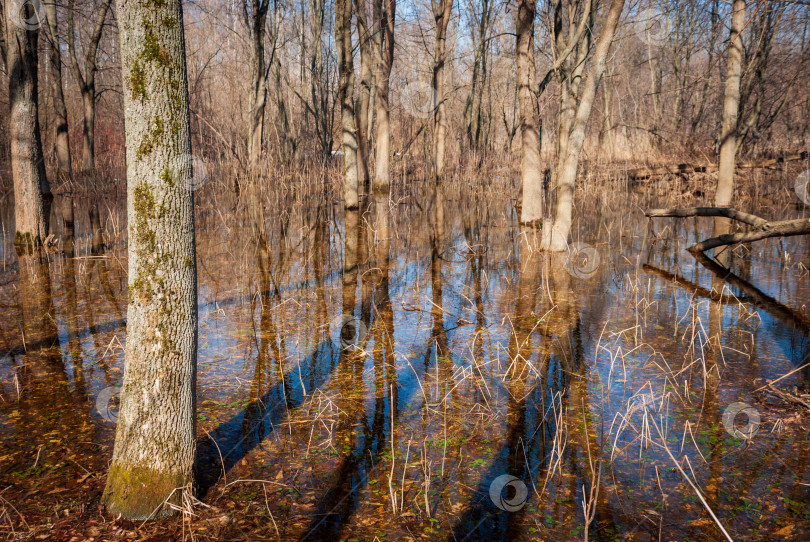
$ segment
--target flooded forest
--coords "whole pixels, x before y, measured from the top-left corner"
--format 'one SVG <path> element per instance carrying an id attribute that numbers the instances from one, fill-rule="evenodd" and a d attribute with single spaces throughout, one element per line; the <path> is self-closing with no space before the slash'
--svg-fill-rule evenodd
<path id="1" fill-rule="evenodd" d="M 711 541 L 810 541 L 810 3 L 803 0 L 116 0 L 0 0 L 0 540 L 115 541 Z"/>

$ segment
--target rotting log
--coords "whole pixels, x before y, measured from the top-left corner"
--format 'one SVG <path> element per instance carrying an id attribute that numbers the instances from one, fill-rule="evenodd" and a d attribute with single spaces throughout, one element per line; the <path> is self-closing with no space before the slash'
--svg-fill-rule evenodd
<path id="1" fill-rule="evenodd" d="M 711 163 L 696 164 L 684 163 L 649 167 L 637 168 L 626 171 L 627 175 L 630 180 L 641 180 L 666 175 L 674 175 L 696 173 L 703 173 L 717 170 L 717 164 Z M 736 169 L 759 169 L 772 167 L 782 163 L 807 159 L 809 155 L 807 151 L 791 154 L 756 162 L 737 164 Z"/>
<path id="2" fill-rule="evenodd" d="M 697 207 L 693 208 L 685 208 L 655 209 L 644 213 L 648 218 L 667 217 L 676 217 L 681 218 L 697 216 L 710 217 L 723 217 L 739 221 L 754 227 L 753 229 L 746 232 L 732 233 L 722 235 L 704 240 L 688 248 L 691 253 L 702 253 L 709 249 L 724 246 L 750 242 L 773 237 L 785 237 L 810 234 L 810 219 L 806 218 L 771 222 L 751 214 L 725 207 Z"/>

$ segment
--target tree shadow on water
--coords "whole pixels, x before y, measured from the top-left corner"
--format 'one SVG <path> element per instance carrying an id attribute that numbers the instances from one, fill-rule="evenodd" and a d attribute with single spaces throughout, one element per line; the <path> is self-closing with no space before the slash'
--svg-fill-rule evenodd
<path id="1" fill-rule="evenodd" d="M 296 367 L 260 396 L 249 403 L 245 409 L 217 427 L 198 442 L 196 472 L 200 499 L 217 482 L 222 474 L 227 474 L 242 459 L 275 431 L 277 425 L 285 419 L 290 411 L 300 407 L 309 395 L 321 387 L 330 379 L 337 365 L 337 348 L 328 340 L 321 343 Z"/>

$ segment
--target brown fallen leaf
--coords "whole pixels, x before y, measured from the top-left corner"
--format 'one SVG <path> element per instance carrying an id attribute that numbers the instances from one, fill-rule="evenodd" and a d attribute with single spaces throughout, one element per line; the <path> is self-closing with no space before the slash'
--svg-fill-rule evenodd
<path id="1" fill-rule="evenodd" d="M 774 533 L 774 535 L 779 536 L 786 536 L 790 535 L 795 526 L 795 525 L 791 524 L 780 529 Z"/>

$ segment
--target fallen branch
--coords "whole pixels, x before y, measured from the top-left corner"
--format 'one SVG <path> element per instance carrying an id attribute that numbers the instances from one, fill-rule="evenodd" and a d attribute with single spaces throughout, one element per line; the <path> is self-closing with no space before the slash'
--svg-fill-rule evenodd
<path id="1" fill-rule="evenodd" d="M 810 363 L 807 363 L 793 370 L 788 373 L 777 379 L 772 381 L 768 381 L 766 385 L 759 388 L 751 393 L 756 393 L 781 380 L 791 375 L 800 370 L 810 366 Z"/>
<path id="2" fill-rule="evenodd" d="M 666 217 L 678 217 L 680 218 L 698 216 L 707 217 L 725 217 L 731 219 L 737 220 L 756 227 L 767 227 L 768 221 L 756 216 L 732 208 L 702 207 L 695 207 L 691 208 L 680 208 L 654 209 L 644 214 L 649 218 Z"/>
<path id="3" fill-rule="evenodd" d="M 691 253 L 702 253 L 709 249 L 724 246 L 751 242 L 767 238 L 810 234 L 810 219 L 800 219 L 771 222 L 756 216 L 730 208 L 698 207 L 694 208 L 684 208 L 654 209 L 645 213 L 648 218 L 665 217 L 682 217 L 704 216 L 723 217 L 739 221 L 755 227 L 754 229 L 746 232 L 725 234 L 702 241 L 688 248 Z"/>
<path id="4" fill-rule="evenodd" d="M 810 234 L 810 219 L 799 219 L 767 223 L 767 227 L 753 231 L 722 235 L 705 240 L 692 246 L 688 250 L 694 253 L 702 252 L 716 247 L 751 242 L 767 238 L 778 237 L 786 237 L 800 235 Z"/>

